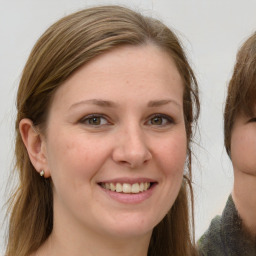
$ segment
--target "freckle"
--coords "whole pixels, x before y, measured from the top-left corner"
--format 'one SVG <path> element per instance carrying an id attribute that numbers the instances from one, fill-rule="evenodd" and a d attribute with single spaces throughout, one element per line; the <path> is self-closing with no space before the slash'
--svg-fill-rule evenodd
<path id="1" fill-rule="evenodd" d="M 66 143 L 65 147 L 67 150 L 71 150 L 75 148 L 74 143 L 72 142 L 70 143 Z"/>
<path id="2" fill-rule="evenodd" d="M 66 149 L 70 149 L 71 147 L 71 145 L 67 143 L 66 146 L 65 144 Z"/>

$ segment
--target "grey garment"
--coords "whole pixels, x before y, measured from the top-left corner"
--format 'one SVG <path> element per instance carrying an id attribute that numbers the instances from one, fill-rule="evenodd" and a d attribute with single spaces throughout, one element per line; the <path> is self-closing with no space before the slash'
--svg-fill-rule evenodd
<path id="1" fill-rule="evenodd" d="M 198 243 L 199 255 L 202 256 L 256 256 L 256 243 L 249 238 L 242 228 L 242 222 L 235 207 L 234 203 L 231 195 L 229 197 L 224 210 L 221 216 L 217 216 L 212 220 L 209 228 L 199 240 Z"/>

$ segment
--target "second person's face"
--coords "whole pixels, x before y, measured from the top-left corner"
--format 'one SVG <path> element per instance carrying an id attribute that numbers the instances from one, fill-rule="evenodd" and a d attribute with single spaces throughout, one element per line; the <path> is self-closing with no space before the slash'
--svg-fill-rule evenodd
<path id="1" fill-rule="evenodd" d="M 183 112 L 183 82 L 173 60 L 167 53 L 152 45 L 143 46 L 124 46 L 101 55 L 79 69 L 56 91 L 50 110 L 46 128 L 45 151 L 47 163 L 45 167 L 50 173 L 53 183 L 54 205 L 54 222 L 60 233 L 69 228 L 73 231 L 77 230 L 83 230 L 91 234 L 95 233 L 111 237 L 150 236 L 153 228 L 162 220 L 172 206 L 177 196 L 181 186 L 187 146 L 186 135 Z"/>
<path id="2" fill-rule="evenodd" d="M 255 116 L 249 117 L 243 114 L 239 114 L 234 123 L 234 124 L 231 136 L 231 158 L 235 174 L 246 174 L 250 176 L 256 176 L 256 108 L 254 109 Z"/>

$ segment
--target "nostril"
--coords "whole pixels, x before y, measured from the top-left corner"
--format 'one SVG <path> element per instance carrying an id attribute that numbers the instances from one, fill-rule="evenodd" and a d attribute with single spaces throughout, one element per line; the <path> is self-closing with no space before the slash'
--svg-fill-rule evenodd
<path id="1" fill-rule="evenodd" d="M 123 161 L 119 161 L 119 163 L 125 165 L 129 165 L 129 162 L 122 160 Z"/>

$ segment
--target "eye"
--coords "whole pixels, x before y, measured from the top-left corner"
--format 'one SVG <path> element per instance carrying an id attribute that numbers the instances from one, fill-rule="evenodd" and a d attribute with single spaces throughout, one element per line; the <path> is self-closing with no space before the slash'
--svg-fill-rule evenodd
<path id="1" fill-rule="evenodd" d="M 91 126 L 99 126 L 109 124 L 109 123 L 106 118 L 101 115 L 92 114 L 94 115 L 90 115 L 86 116 L 80 120 L 80 124 L 81 123 Z"/>
<path id="2" fill-rule="evenodd" d="M 249 122 L 256 122 L 256 117 L 255 117 L 251 119 L 250 118 Z"/>
<path id="3" fill-rule="evenodd" d="M 164 126 L 174 123 L 173 119 L 169 116 L 162 114 L 156 114 L 152 116 L 147 123 L 150 125 L 157 126 Z"/>

